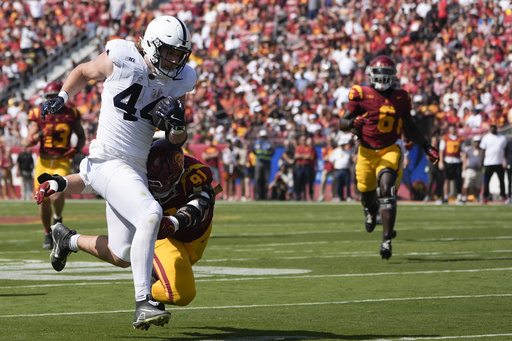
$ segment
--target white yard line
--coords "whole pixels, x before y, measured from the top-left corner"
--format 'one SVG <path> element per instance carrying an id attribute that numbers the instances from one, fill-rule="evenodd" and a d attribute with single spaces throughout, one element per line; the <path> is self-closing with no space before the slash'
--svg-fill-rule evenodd
<path id="1" fill-rule="evenodd" d="M 258 277 L 253 276 L 218 278 L 197 278 L 195 282 L 222 282 L 239 281 L 262 280 L 290 279 L 305 278 L 337 278 L 342 277 L 346 278 L 353 277 L 393 276 L 404 275 L 421 275 L 438 274 L 442 273 L 446 274 L 453 273 L 472 273 L 496 271 L 512 271 L 511 267 L 507 268 L 470 269 L 460 270 L 442 270 L 420 271 L 398 272 L 365 273 L 353 274 L 310 275 L 269 275 Z M 67 279 L 61 284 L 28 285 L 22 286 L 10 286 L 0 287 L 0 290 L 27 288 L 34 288 L 51 287 L 68 286 L 68 281 L 74 279 L 72 278 Z M 131 282 L 131 277 L 127 276 L 127 280 L 123 281 L 118 278 L 114 281 L 110 280 L 110 279 L 103 282 L 83 282 L 73 283 L 73 285 L 106 285 L 123 283 L 127 283 Z M 202 267 L 196 266 L 196 272 L 200 274 L 202 269 L 207 269 L 210 267 Z M 53 280 L 59 280 L 61 279 L 53 276 Z M 98 268 L 94 271 L 100 271 Z M 129 272 L 125 268 L 124 271 Z M 74 269 L 78 271 L 80 269 Z"/>
<path id="2" fill-rule="evenodd" d="M 264 308 L 289 307 L 314 306 L 325 305 L 357 304 L 364 303 L 398 302 L 408 301 L 431 300 L 460 299 L 471 299 L 497 297 L 512 297 L 512 294 L 486 294 L 484 295 L 469 295 L 447 296 L 418 297 L 398 298 L 369 299 L 361 300 L 338 301 L 330 302 L 315 302 L 295 303 L 273 304 L 241 305 L 224 306 L 202 307 L 188 307 L 172 308 L 176 310 L 207 310 L 230 309 L 241 309 Z M 33 314 L 7 315 L 0 315 L 0 318 L 35 317 L 52 316 L 80 315 L 87 314 L 101 314 L 124 313 L 133 312 L 133 310 L 115 310 L 113 311 L 79 312 L 55 313 Z M 409 340 L 405 338 L 400 339 L 394 339 L 397 340 Z M 419 340 L 424 338 L 418 338 Z"/>

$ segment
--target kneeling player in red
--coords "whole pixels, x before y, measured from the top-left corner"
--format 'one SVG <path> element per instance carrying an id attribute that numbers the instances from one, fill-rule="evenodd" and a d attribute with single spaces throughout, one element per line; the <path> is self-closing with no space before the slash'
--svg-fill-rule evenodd
<path id="1" fill-rule="evenodd" d="M 184 155 L 182 150 L 164 140 L 157 140 L 151 147 L 147 163 L 149 188 L 154 197 L 161 205 L 164 213 L 161 222 L 155 249 L 152 283 L 152 298 L 161 303 L 183 306 L 189 304 L 195 296 L 195 282 L 192 267 L 201 258 L 206 247 L 212 228 L 212 221 L 216 194 L 222 189 L 212 187 L 212 175 L 209 167 L 189 155 Z M 117 256 L 113 251 L 116 241 L 104 235 L 80 235 L 61 224 L 52 228 L 61 231 L 62 238 L 56 242 L 62 254 L 66 254 L 59 264 L 52 264 L 58 272 L 64 268 L 68 254 L 81 250 L 119 267 L 129 267 L 130 263 Z M 40 180 L 41 184 L 38 189 L 36 199 L 39 204 L 43 198 L 61 190 L 71 194 L 88 192 L 79 174 L 70 175 L 64 178 L 47 174 Z M 145 329 L 149 328 L 149 324 L 141 327 Z"/>

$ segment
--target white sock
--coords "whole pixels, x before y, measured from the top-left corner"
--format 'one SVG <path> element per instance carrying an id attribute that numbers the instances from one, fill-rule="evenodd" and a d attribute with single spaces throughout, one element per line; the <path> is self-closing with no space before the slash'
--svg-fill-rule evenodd
<path id="1" fill-rule="evenodd" d="M 72 235 L 69 242 L 69 248 L 73 251 L 78 251 L 80 250 L 78 246 L 78 238 L 82 235 L 80 234 L 74 234 L 76 235 Z"/>

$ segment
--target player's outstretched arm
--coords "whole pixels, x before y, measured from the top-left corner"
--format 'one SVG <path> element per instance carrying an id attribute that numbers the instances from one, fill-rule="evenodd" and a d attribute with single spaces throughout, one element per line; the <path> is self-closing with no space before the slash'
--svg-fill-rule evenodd
<path id="1" fill-rule="evenodd" d="M 72 174 L 68 176 L 64 177 L 56 174 L 52 175 L 46 173 L 42 173 L 38 178 L 39 186 L 36 193 L 36 200 L 37 204 L 41 204 L 45 197 L 48 197 L 52 195 L 57 192 L 65 192 L 71 194 L 80 194 L 84 190 L 85 186 L 79 174 Z"/>
<path id="2" fill-rule="evenodd" d="M 41 116 L 45 121 L 46 115 L 53 114 L 61 109 L 67 101 L 83 89 L 90 80 L 95 80 L 102 81 L 109 77 L 113 72 L 114 64 L 109 58 L 107 52 L 104 52 L 96 58 L 88 62 L 79 65 L 74 69 L 71 72 L 64 83 L 61 90 L 57 96 L 46 101 L 41 108 Z"/>

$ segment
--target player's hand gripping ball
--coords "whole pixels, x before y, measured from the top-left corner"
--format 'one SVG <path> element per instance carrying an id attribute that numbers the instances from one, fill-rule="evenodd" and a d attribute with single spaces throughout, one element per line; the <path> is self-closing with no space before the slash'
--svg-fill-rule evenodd
<path id="1" fill-rule="evenodd" d="M 182 103 L 179 99 L 177 100 L 169 96 L 166 98 L 164 98 L 157 103 L 153 112 L 153 122 L 156 127 L 161 130 L 168 131 L 172 129 L 177 129 L 184 130 L 186 125 L 185 111 Z"/>

